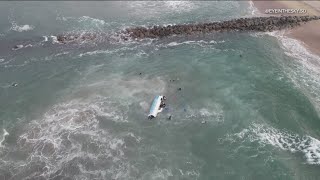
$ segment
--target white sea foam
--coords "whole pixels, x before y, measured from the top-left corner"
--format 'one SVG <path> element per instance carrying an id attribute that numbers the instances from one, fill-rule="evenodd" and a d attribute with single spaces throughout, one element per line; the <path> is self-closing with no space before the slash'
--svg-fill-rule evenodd
<path id="1" fill-rule="evenodd" d="M 145 175 L 145 176 L 141 178 L 143 179 L 148 179 L 153 180 L 164 179 L 168 179 L 169 177 L 173 177 L 172 171 L 170 169 L 166 169 L 156 168 L 154 171 L 146 174 Z"/>
<path id="2" fill-rule="evenodd" d="M 44 40 L 41 42 L 47 42 L 48 40 L 48 36 L 43 36 Z"/>
<path id="3" fill-rule="evenodd" d="M 5 61 L 6 60 L 1 58 L 0 61 L 0 63 Z"/>
<path id="4" fill-rule="evenodd" d="M 129 111 L 132 107 L 131 100 L 136 103 L 141 102 L 142 97 L 161 91 L 163 85 L 161 80 L 156 79 L 132 78 L 127 79 L 120 76 L 110 76 L 105 81 L 82 86 L 75 88 L 77 97 L 83 97 L 80 99 L 68 100 L 64 103 L 60 103 L 48 109 L 44 115 L 40 118 L 32 121 L 26 125 L 18 139 L 16 147 L 12 148 L 12 154 L 21 154 L 20 160 L 12 159 L 8 157 L 6 163 L 0 166 L 8 169 L 14 174 L 16 179 L 21 179 L 26 178 L 33 179 L 37 177 L 48 179 L 58 175 L 73 177 L 77 179 L 134 179 L 138 176 L 147 179 L 168 178 L 173 176 L 174 167 L 168 166 L 174 161 L 167 155 L 173 155 L 173 158 L 182 163 L 186 162 L 192 162 L 186 167 L 180 167 L 181 171 L 184 175 L 180 179 L 184 177 L 194 179 L 199 177 L 199 167 L 204 164 L 201 160 L 194 158 L 184 150 L 179 147 L 166 146 L 162 146 L 150 140 L 149 132 L 146 137 L 142 129 L 136 129 L 135 122 L 128 119 Z M 96 94 L 98 89 L 109 94 L 116 94 L 115 97 L 94 96 L 92 92 L 86 94 L 85 90 L 93 90 Z M 133 90 L 142 95 L 132 95 L 132 97 L 138 99 L 132 99 L 130 97 Z M 146 160 L 150 160 L 151 164 L 145 165 Z M 206 110 L 202 110 L 206 117 Z M 117 91 L 122 91 L 120 96 Z M 123 129 L 119 130 L 120 127 L 124 127 Z M 144 141 L 147 136 L 148 140 Z M 152 159 L 156 159 L 155 163 Z M 162 164 L 160 168 L 160 160 Z"/>
<path id="5" fill-rule="evenodd" d="M 12 25 L 10 29 L 14 31 L 20 32 L 29 31 L 34 29 L 34 26 L 26 24 L 27 25 L 19 25 L 14 21 L 11 22 Z"/>
<path id="6" fill-rule="evenodd" d="M 96 50 L 94 51 L 93 51 L 82 53 L 79 54 L 79 57 L 88 56 L 94 55 L 105 54 L 109 54 L 115 51 L 103 50 Z"/>
<path id="7" fill-rule="evenodd" d="M 228 141 L 236 142 L 237 141 L 241 141 L 257 142 L 263 147 L 267 145 L 270 145 L 277 148 L 293 153 L 301 153 L 305 156 L 307 164 L 320 164 L 320 142 L 319 140 L 308 135 L 300 135 L 284 130 L 279 130 L 270 126 L 261 124 L 255 124 L 257 123 L 251 125 L 248 129 L 244 129 L 240 132 L 227 137 Z"/>
<path id="8" fill-rule="evenodd" d="M 212 41 L 197 40 L 199 41 L 191 41 L 175 42 L 171 42 L 167 44 L 160 44 L 156 46 L 159 47 L 172 47 L 184 45 L 194 45 L 202 47 L 214 48 L 214 46 L 212 46 L 218 44 L 226 42 L 224 40 L 218 41 L 210 40 Z"/>
<path id="9" fill-rule="evenodd" d="M 320 114 L 320 57 L 310 52 L 303 43 L 295 39 L 286 36 L 284 31 L 277 31 L 268 33 L 269 35 L 274 36 L 279 39 L 282 47 L 285 51 L 285 54 L 296 59 L 295 63 L 300 64 L 293 69 L 289 69 L 289 67 L 284 67 L 287 72 L 288 76 L 294 83 L 297 87 L 301 89 L 304 94 L 309 97 L 310 101 L 314 103 L 314 104 Z"/>
<path id="10" fill-rule="evenodd" d="M 59 43 L 58 39 L 57 41 L 57 36 L 50 36 L 52 40 L 52 43 L 55 44 L 55 43 Z"/>
<path id="11" fill-rule="evenodd" d="M 249 5 L 249 13 L 253 16 L 259 14 L 259 10 L 255 7 L 253 1 L 248 1 Z"/>
<path id="12" fill-rule="evenodd" d="M 94 18 L 87 16 L 83 16 L 79 18 L 78 22 L 81 22 L 79 23 L 84 22 L 90 22 L 95 24 L 96 25 L 104 25 L 106 24 L 104 20 Z"/>
<path id="13" fill-rule="evenodd" d="M 58 53 L 54 55 L 55 57 L 60 56 L 66 55 L 70 53 L 71 52 L 66 51 L 64 52 Z"/>
<path id="14" fill-rule="evenodd" d="M 116 53 L 132 51 L 136 51 L 137 47 L 124 47 L 120 48 L 107 50 L 99 50 L 91 51 L 83 53 L 80 53 L 78 56 L 78 57 L 89 56 L 104 54 L 112 54 Z M 138 56 L 144 55 L 147 54 L 143 51 L 141 49 L 138 53 L 134 53 Z"/>
<path id="15" fill-rule="evenodd" d="M 311 53 L 306 47 L 306 45 L 302 43 L 302 42 L 295 39 L 289 37 L 284 34 L 287 32 L 283 31 L 275 31 L 268 33 L 268 34 L 277 38 L 280 40 L 281 44 L 285 50 L 287 55 L 293 57 L 297 59 L 299 59 L 300 62 L 304 62 L 304 65 L 310 69 L 314 69 L 312 70 L 317 71 L 320 69 L 320 57 Z M 318 67 L 313 66 L 315 62 Z"/>
<path id="16" fill-rule="evenodd" d="M 1 144 L 5 141 L 6 137 L 10 134 L 5 130 L 7 129 L 3 129 L 3 132 L 2 137 L 0 141 L 0 147 L 3 147 L 3 144 Z"/>
<path id="17" fill-rule="evenodd" d="M 129 163 L 126 159 L 125 154 L 123 150 L 126 146 L 123 138 L 128 135 L 116 137 L 108 132 L 108 129 L 100 129 L 98 117 L 102 117 L 106 120 L 110 120 L 117 119 L 121 115 L 114 103 L 110 102 L 108 98 L 98 97 L 87 101 L 79 100 L 74 100 L 67 103 L 63 103 L 55 106 L 45 113 L 44 118 L 33 121 L 26 127 L 26 132 L 19 137 L 18 144 L 18 150 L 29 152 L 26 160 L 19 165 L 18 169 L 13 169 L 22 174 L 35 164 L 41 163 L 47 168 L 37 170 L 37 175 L 46 178 L 50 177 L 58 171 L 62 171 L 66 168 L 71 167 L 73 163 L 76 163 L 76 167 L 81 167 L 81 173 L 73 175 L 76 177 L 85 177 L 95 172 L 99 171 L 104 172 L 104 176 L 99 173 L 93 176 L 99 179 L 109 179 L 106 177 L 114 177 L 118 176 L 125 179 L 124 175 L 128 175 L 129 167 Z M 93 166 L 89 168 L 86 163 L 97 163 L 102 166 Z M 107 166 L 114 171 L 109 171 L 103 168 Z M 36 175 L 29 174 L 31 179 Z M 130 136 L 136 137 L 131 131 Z M 73 172 L 64 171 L 71 174 Z"/>
<path id="18" fill-rule="evenodd" d="M 29 47 L 33 47 L 33 45 L 32 44 L 28 44 L 24 46 L 25 48 Z"/>

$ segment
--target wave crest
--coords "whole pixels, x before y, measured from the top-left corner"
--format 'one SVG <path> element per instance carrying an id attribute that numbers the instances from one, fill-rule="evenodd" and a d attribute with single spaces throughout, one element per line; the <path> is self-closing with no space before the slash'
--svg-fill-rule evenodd
<path id="1" fill-rule="evenodd" d="M 226 141 L 237 142 L 243 142 L 247 141 L 252 143 L 253 142 L 257 142 L 263 147 L 267 145 L 270 145 L 279 149 L 287 151 L 293 153 L 302 153 L 306 159 L 307 164 L 320 164 L 320 142 L 319 140 L 308 135 L 300 135 L 290 132 L 283 130 L 279 130 L 275 128 L 266 125 L 258 124 L 253 123 L 250 127 L 232 135 L 227 135 Z"/>
<path id="2" fill-rule="evenodd" d="M 34 29 L 34 26 L 26 24 L 24 25 L 19 25 L 15 22 L 14 21 L 11 23 L 12 25 L 10 29 L 11 30 L 18 32 L 30 31 Z"/>

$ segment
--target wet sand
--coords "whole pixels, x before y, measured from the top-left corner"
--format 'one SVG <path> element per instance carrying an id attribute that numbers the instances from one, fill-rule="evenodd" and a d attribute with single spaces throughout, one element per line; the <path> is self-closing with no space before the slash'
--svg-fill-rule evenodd
<path id="1" fill-rule="evenodd" d="M 262 14 L 268 15 L 268 16 L 273 14 L 265 14 L 266 9 L 304 9 L 308 12 L 301 14 L 274 14 L 279 16 L 282 15 L 320 15 L 320 2 L 314 1 L 253 1 L 255 6 L 260 12 Z M 306 47 L 312 52 L 316 54 L 320 55 L 320 22 L 318 21 L 313 21 L 315 22 L 311 22 L 303 24 L 301 26 L 291 30 L 287 31 L 286 34 L 288 36 L 297 39 L 302 42 L 303 42 Z"/>

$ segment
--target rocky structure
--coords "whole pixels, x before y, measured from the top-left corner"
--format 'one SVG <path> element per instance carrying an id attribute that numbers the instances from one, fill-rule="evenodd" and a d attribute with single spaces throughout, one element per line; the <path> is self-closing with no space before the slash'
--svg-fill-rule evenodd
<path id="1" fill-rule="evenodd" d="M 218 32 L 225 31 L 260 31 L 264 32 L 284 29 L 291 28 L 298 26 L 302 23 L 314 20 L 319 20 L 320 16 L 273 16 L 269 17 L 259 17 L 243 18 L 226 21 L 219 22 L 205 23 L 189 24 L 173 25 L 164 26 L 142 27 L 137 27 L 129 28 L 121 32 L 117 35 L 123 40 L 128 40 L 128 38 L 138 39 L 149 38 L 160 38 L 175 35 L 184 35 L 200 33 Z M 57 36 L 57 41 L 61 43 L 66 43 L 77 40 L 83 41 L 88 40 L 94 40 L 98 35 L 88 33 L 79 35 L 75 34 L 71 34 L 61 35 Z"/>
<path id="2" fill-rule="evenodd" d="M 142 27 L 138 27 L 126 29 L 126 33 L 131 37 L 140 39 L 145 38 L 159 38 L 174 35 L 178 35 L 200 33 L 205 33 L 219 31 L 262 31 L 264 32 L 296 27 L 301 23 L 320 19 L 320 16 L 284 16 L 280 17 L 274 16 L 269 17 L 261 17 L 243 18 L 232 20 L 220 22 L 205 23 L 193 24 L 189 24 L 161 26 L 155 26 L 148 28 Z"/>
<path id="3" fill-rule="evenodd" d="M 67 33 L 69 34 L 59 35 L 57 37 L 57 41 L 60 43 L 67 43 L 77 41 L 86 41 L 95 40 L 97 38 L 97 34 L 91 33 L 83 33 L 79 34 L 75 33 Z"/>

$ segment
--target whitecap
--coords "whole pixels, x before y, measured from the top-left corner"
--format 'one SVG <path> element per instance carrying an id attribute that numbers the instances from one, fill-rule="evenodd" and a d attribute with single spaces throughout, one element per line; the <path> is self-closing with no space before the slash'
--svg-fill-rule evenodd
<path id="1" fill-rule="evenodd" d="M 52 36 L 54 35 L 50 36 L 52 40 L 52 44 L 59 43 L 61 43 L 57 40 L 57 36 Z"/>
<path id="2" fill-rule="evenodd" d="M 285 54 L 297 60 L 293 63 L 296 63 L 295 67 L 284 66 L 284 69 L 288 76 L 298 88 L 300 88 L 302 91 L 310 100 L 315 106 L 319 113 L 320 111 L 320 85 L 319 87 L 320 81 L 320 57 L 314 54 L 307 49 L 305 44 L 304 44 L 298 40 L 286 36 L 286 31 L 278 31 L 274 32 L 266 33 L 277 38 L 280 42 L 280 44 L 285 51 Z"/>
<path id="3" fill-rule="evenodd" d="M 11 49 L 14 50 L 18 50 L 24 47 L 24 45 L 23 45 L 19 44 L 21 45 L 16 45 Z"/>
<path id="4" fill-rule="evenodd" d="M 317 139 L 308 135 L 301 135 L 297 134 L 284 130 L 280 130 L 267 125 L 260 124 L 254 123 L 250 127 L 232 135 L 227 135 L 226 140 L 232 142 L 241 141 L 257 142 L 263 147 L 267 145 L 270 145 L 279 149 L 287 151 L 293 153 L 300 153 L 304 154 L 305 159 L 308 164 L 320 164 L 320 141 Z"/>
<path id="5" fill-rule="evenodd" d="M 5 130 L 7 129 L 3 129 L 2 139 L 0 141 L 0 147 L 3 147 L 3 144 L 2 144 L 5 140 L 7 135 L 8 137 L 9 133 Z"/>
<path id="6" fill-rule="evenodd" d="M 104 50 L 94 50 L 96 51 L 84 52 L 86 53 L 81 53 L 78 55 L 79 57 L 88 56 L 102 54 L 108 54 L 113 52 L 114 51 Z"/>
<path id="7" fill-rule="evenodd" d="M 300 62 L 304 62 L 304 66 L 305 65 L 309 68 L 317 71 L 320 68 L 320 64 L 316 64 L 319 65 L 318 67 L 316 67 L 312 64 L 310 64 L 315 62 L 320 63 L 320 58 L 320 57 L 312 53 L 307 49 L 305 44 L 302 44 L 304 43 L 300 41 L 286 36 L 286 31 L 274 31 L 276 32 L 272 32 L 266 33 L 277 38 L 281 43 L 287 55 L 297 59 L 299 59 Z"/>
<path id="8" fill-rule="evenodd" d="M 226 42 L 224 40 L 218 41 L 212 40 L 208 41 L 200 40 L 198 41 L 191 41 L 175 42 L 171 42 L 167 44 L 161 44 L 156 46 L 161 47 L 173 47 L 183 45 L 196 45 L 202 47 L 211 47 L 211 45 L 213 45 L 222 43 Z"/>
<path id="9" fill-rule="evenodd" d="M 55 54 L 55 57 L 69 54 L 71 52 L 64 51 L 66 52 L 63 52 Z"/>
<path id="10" fill-rule="evenodd" d="M 87 16 L 83 16 L 79 18 L 78 22 L 91 22 L 97 25 L 105 25 L 106 24 L 104 20 L 94 18 Z"/>
<path id="11" fill-rule="evenodd" d="M 47 42 L 48 41 L 48 37 L 47 36 L 43 36 L 44 40 L 41 42 Z"/>
<path id="12" fill-rule="evenodd" d="M 23 161 L 19 163 L 19 167 L 24 167 L 15 170 L 22 173 L 37 163 L 42 163 L 46 167 L 45 171 L 40 169 L 37 171 L 38 175 L 46 178 L 50 177 L 58 171 L 68 167 L 75 163 L 79 166 L 82 166 L 81 174 L 76 174 L 75 177 L 91 176 L 95 171 L 103 171 L 105 175 L 113 177 L 120 173 L 126 176 L 130 165 L 126 157 L 124 149 L 126 146 L 123 136 L 116 136 L 108 131 L 108 129 L 100 129 L 98 117 L 104 117 L 106 121 L 119 119 L 121 115 L 115 103 L 106 98 L 97 96 L 96 98 L 85 100 L 74 100 L 56 105 L 48 110 L 41 119 L 32 121 L 26 128 L 24 133 L 19 136 L 17 149 L 28 153 L 28 159 L 34 159 L 34 161 Z M 97 169 L 86 168 L 86 163 L 98 163 L 103 166 L 91 167 Z M 93 176 L 99 179 L 106 179 L 100 173 Z M 109 169 L 103 169 L 107 164 Z"/>
<path id="13" fill-rule="evenodd" d="M 32 44 L 28 44 L 24 46 L 25 48 L 28 47 L 33 47 L 33 45 Z"/>
<path id="14" fill-rule="evenodd" d="M 12 24 L 12 27 L 10 29 L 14 31 L 20 32 L 29 31 L 34 29 L 34 26 L 26 24 L 24 25 L 19 25 L 15 22 L 14 21 L 10 24 Z"/>

